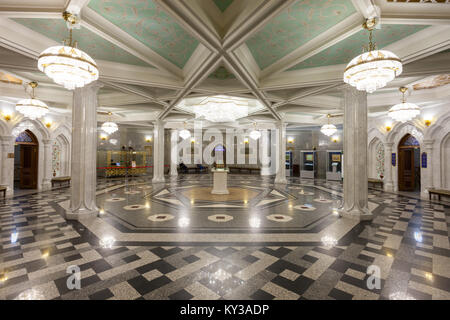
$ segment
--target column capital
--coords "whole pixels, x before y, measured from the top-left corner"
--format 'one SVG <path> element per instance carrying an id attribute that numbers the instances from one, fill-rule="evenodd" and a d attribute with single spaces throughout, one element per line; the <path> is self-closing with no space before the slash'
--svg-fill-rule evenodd
<path id="1" fill-rule="evenodd" d="M 383 143 L 386 148 L 392 148 L 394 144 L 395 143 L 390 142 L 386 142 L 384 143 Z"/>
<path id="2" fill-rule="evenodd" d="M 44 145 L 48 145 L 53 143 L 52 142 L 55 140 L 51 139 L 44 139 L 42 140 Z"/>
<path id="3" fill-rule="evenodd" d="M 423 143 L 425 147 L 430 149 L 431 148 L 432 150 L 434 143 L 434 139 L 430 139 L 428 140 L 424 140 Z"/>
<path id="4" fill-rule="evenodd" d="M 0 140 L 2 145 L 6 145 L 13 142 L 13 140 L 14 136 L 10 135 L 3 135 L 5 136 L 0 136 Z"/>

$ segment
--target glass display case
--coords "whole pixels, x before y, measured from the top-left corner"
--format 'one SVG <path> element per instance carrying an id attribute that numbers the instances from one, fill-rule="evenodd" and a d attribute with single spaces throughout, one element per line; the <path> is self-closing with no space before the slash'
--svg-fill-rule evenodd
<path id="1" fill-rule="evenodd" d="M 340 150 L 327 150 L 327 163 L 326 180 L 329 181 L 341 181 L 342 179 L 342 151 Z"/>
<path id="2" fill-rule="evenodd" d="M 300 151 L 301 155 L 300 160 L 301 158 L 300 178 L 314 179 L 316 175 L 316 168 L 317 160 L 316 151 L 312 150 L 304 150 Z"/>
<path id="3" fill-rule="evenodd" d="M 133 176 L 144 175 L 150 172 L 149 159 L 151 155 L 149 151 L 119 150 L 115 151 L 111 150 L 105 151 L 101 150 L 97 152 L 97 175 L 100 177 L 114 177 Z"/>
<path id="4" fill-rule="evenodd" d="M 286 151 L 285 165 L 286 167 L 286 176 L 292 176 L 293 166 L 293 156 L 292 151 Z"/>

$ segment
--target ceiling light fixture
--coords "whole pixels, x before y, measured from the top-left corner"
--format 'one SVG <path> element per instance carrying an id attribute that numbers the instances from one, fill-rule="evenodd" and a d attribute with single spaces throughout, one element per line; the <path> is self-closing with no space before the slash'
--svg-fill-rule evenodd
<path id="1" fill-rule="evenodd" d="M 386 50 L 377 50 L 376 43 L 372 43 L 373 30 L 377 24 L 375 18 L 371 19 L 367 19 L 363 26 L 365 29 L 369 31 L 369 44 L 366 52 L 364 52 L 350 61 L 344 73 L 344 81 L 354 87 L 361 91 L 365 91 L 371 93 L 378 89 L 386 86 L 386 84 L 394 79 L 402 73 L 402 66 L 401 59 L 391 52 Z"/>
<path id="2" fill-rule="evenodd" d="M 185 140 L 186 139 L 190 137 L 191 135 L 190 131 L 186 129 L 186 121 L 184 124 L 184 129 L 179 132 L 179 136 L 183 139 Z"/>
<path id="3" fill-rule="evenodd" d="M 109 112 L 108 113 L 109 118 L 108 121 L 102 124 L 101 129 L 110 135 L 115 132 L 118 131 L 118 127 L 116 123 L 110 121 L 110 118 L 112 114 L 113 113 Z"/>
<path id="4" fill-rule="evenodd" d="M 338 131 L 335 125 L 331 124 L 330 123 L 330 119 L 331 115 L 329 113 L 327 116 L 328 120 L 328 124 L 322 126 L 321 128 L 321 132 L 327 136 L 331 136 Z"/>
<path id="5" fill-rule="evenodd" d="M 48 106 L 43 102 L 39 100 L 35 99 L 34 89 L 39 85 L 34 81 L 27 84 L 31 87 L 31 99 L 23 99 L 19 101 L 16 105 L 16 110 L 21 113 L 26 117 L 30 119 L 34 120 L 43 116 L 49 112 Z"/>
<path id="6" fill-rule="evenodd" d="M 248 115 L 248 107 L 245 101 L 241 101 L 238 99 L 226 96 L 213 96 L 205 98 L 200 104 L 194 106 L 193 110 L 197 118 L 202 117 L 209 121 L 214 122 L 233 122 L 240 118 L 247 117 Z"/>
<path id="7" fill-rule="evenodd" d="M 261 136 L 261 132 L 256 129 L 256 121 L 254 124 L 254 128 L 250 133 L 249 135 L 251 139 L 256 140 L 258 140 Z"/>
<path id="8" fill-rule="evenodd" d="M 402 99 L 402 103 L 395 105 L 390 109 L 388 113 L 390 117 L 396 121 L 406 122 L 414 118 L 418 115 L 420 114 L 420 108 L 416 105 L 412 103 L 407 103 L 405 98 L 405 94 L 408 88 L 404 87 L 400 87 L 399 90 L 402 94 L 403 95 Z"/>
<path id="9" fill-rule="evenodd" d="M 64 40 L 64 45 L 49 47 L 41 53 L 38 59 L 38 69 L 43 72 L 56 83 L 62 85 L 68 90 L 72 90 L 76 88 L 82 87 L 98 79 L 99 75 L 99 70 L 94 60 L 84 52 L 78 49 L 76 41 L 72 42 L 72 30 L 81 28 L 80 20 L 77 14 L 71 13 L 66 11 L 62 14 L 69 30 L 69 39 Z"/>

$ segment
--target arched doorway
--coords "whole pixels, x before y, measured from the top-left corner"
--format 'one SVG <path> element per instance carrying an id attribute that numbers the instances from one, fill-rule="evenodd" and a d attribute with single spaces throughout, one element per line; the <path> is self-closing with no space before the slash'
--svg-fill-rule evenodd
<path id="1" fill-rule="evenodd" d="M 398 187 L 399 191 L 413 191 L 420 190 L 420 145 L 416 138 L 409 134 L 406 134 L 401 140 L 398 147 Z"/>
<path id="2" fill-rule="evenodd" d="M 35 135 L 30 130 L 25 130 L 18 135 L 15 141 L 15 145 L 14 152 L 15 156 L 14 161 L 14 187 L 22 189 L 37 189 L 38 185 L 38 141 Z"/>

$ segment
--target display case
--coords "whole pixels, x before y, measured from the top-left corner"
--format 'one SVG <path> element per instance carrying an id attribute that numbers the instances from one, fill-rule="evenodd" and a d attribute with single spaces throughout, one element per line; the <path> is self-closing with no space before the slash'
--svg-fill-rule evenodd
<path id="1" fill-rule="evenodd" d="M 286 169 L 286 176 L 292 176 L 293 174 L 293 156 L 292 151 L 286 151 L 285 163 Z"/>
<path id="2" fill-rule="evenodd" d="M 341 181 L 342 179 L 342 150 L 327 150 L 327 163 L 326 180 L 329 181 Z"/>
<path id="3" fill-rule="evenodd" d="M 148 150 L 144 151 L 138 151 L 120 150 L 116 151 L 112 150 L 105 151 L 101 150 L 97 152 L 97 174 L 101 177 L 112 177 L 135 176 L 143 175 L 147 174 L 150 170 L 149 162 L 151 154 Z"/>
<path id="4" fill-rule="evenodd" d="M 302 150 L 300 155 L 301 163 L 300 174 L 300 178 L 313 179 L 315 178 L 316 174 L 316 168 L 317 160 L 316 151 L 312 150 Z"/>

